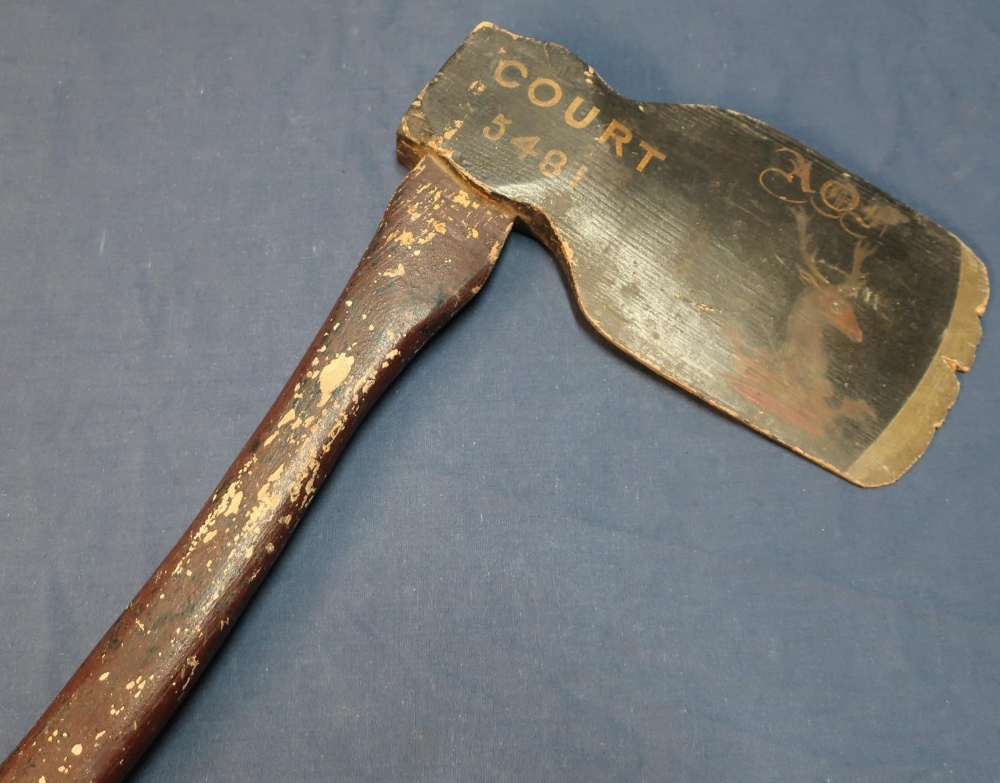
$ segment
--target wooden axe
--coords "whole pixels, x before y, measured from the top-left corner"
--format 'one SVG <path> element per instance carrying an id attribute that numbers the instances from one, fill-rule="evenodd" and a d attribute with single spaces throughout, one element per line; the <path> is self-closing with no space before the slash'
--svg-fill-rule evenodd
<path id="1" fill-rule="evenodd" d="M 398 156 L 411 167 L 355 273 L 288 383 L 195 521 L 0 770 L 0 782 L 115 781 L 125 775 L 195 683 L 277 556 L 362 417 L 421 346 L 483 286 L 512 227 L 526 228 L 558 257 L 580 310 L 595 330 L 634 359 L 725 412 L 856 484 L 875 487 L 896 480 L 923 452 L 959 391 L 955 373 L 972 365 L 989 288 L 984 266 L 961 242 L 940 227 L 822 156 L 756 120 L 711 106 L 639 104 L 614 93 L 587 65 L 561 47 L 520 37 L 486 23 L 479 25 L 406 112 L 398 132 Z"/>

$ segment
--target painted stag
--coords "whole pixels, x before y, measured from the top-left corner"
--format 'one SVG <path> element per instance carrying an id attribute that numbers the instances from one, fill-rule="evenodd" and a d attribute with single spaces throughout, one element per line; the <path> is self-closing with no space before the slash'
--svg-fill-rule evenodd
<path id="1" fill-rule="evenodd" d="M 796 265 L 799 277 L 804 286 L 794 301 L 783 328 L 783 336 L 777 348 L 749 348 L 741 337 L 733 336 L 734 366 L 729 382 L 743 397 L 803 430 L 821 435 L 839 418 L 859 422 L 877 417 L 874 409 L 867 403 L 838 391 L 828 375 L 831 363 L 826 336 L 832 330 L 853 343 L 861 343 L 864 337 L 855 309 L 858 296 L 865 286 L 864 262 L 874 253 L 875 245 L 860 240 L 854 244 L 851 271 L 840 274 L 842 279 L 833 281 L 824 273 L 810 234 L 810 216 L 807 206 L 794 209 L 801 262 Z"/>

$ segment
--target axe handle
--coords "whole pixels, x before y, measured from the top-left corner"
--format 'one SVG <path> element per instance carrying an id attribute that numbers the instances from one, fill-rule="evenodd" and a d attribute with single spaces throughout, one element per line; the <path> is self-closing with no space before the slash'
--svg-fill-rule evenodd
<path id="1" fill-rule="evenodd" d="M 481 288 L 491 271 L 512 223 L 512 216 L 465 186 L 436 161 L 426 157 L 408 174 L 391 200 L 379 229 L 330 315 L 287 384 L 191 526 L 0 769 L 0 783 L 108 782 L 121 780 L 164 725 L 212 657 L 273 562 L 362 417 L 420 347 Z"/>

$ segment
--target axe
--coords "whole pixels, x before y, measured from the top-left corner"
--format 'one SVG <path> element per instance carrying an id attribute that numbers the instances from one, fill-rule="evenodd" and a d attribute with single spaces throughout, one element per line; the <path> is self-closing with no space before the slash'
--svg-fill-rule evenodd
<path id="1" fill-rule="evenodd" d="M 1 768 L 0 781 L 115 781 L 126 774 L 193 686 L 275 559 L 363 416 L 421 346 L 482 288 L 514 226 L 536 236 L 558 258 L 579 311 L 593 329 L 634 360 L 719 409 L 857 485 L 880 486 L 896 480 L 923 452 L 958 394 L 956 372 L 972 365 L 988 293 L 985 265 L 959 240 L 926 218 L 796 141 L 749 117 L 712 107 L 635 103 L 613 92 L 590 68 L 562 47 L 517 36 L 487 23 L 478 26 L 407 111 L 398 130 L 398 157 L 412 169 L 391 199 L 379 229 L 333 310 L 278 398 L 188 530 Z"/>

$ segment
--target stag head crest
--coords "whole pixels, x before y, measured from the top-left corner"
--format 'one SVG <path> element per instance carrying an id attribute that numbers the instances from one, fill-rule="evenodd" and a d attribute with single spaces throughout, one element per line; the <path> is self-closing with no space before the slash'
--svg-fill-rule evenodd
<path id="1" fill-rule="evenodd" d="M 819 258 L 810 234 L 811 215 L 805 207 L 800 206 L 793 209 L 796 222 L 799 245 L 802 261 L 797 266 L 800 278 L 812 288 L 835 288 L 839 293 L 848 298 L 855 298 L 864 287 L 866 280 L 866 273 L 863 268 L 864 263 L 875 251 L 877 244 L 860 240 L 856 241 L 852 253 L 852 264 L 849 272 L 844 273 Z M 844 278 L 836 282 L 821 271 L 821 264 L 840 273 Z"/>

